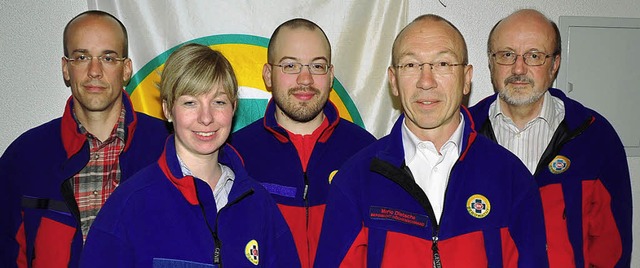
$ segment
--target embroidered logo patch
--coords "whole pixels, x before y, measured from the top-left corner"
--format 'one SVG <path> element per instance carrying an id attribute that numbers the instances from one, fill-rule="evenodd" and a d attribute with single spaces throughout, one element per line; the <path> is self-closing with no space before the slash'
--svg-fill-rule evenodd
<path id="1" fill-rule="evenodd" d="M 557 155 L 549 164 L 548 167 L 550 172 L 554 174 L 559 174 L 564 172 L 570 167 L 570 163 L 571 161 L 566 157 L 561 155 Z"/>
<path id="2" fill-rule="evenodd" d="M 256 240 L 250 240 L 245 247 L 245 255 L 248 260 L 255 265 L 259 265 L 259 251 L 258 244 Z"/>
<path id="3" fill-rule="evenodd" d="M 335 170 L 330 173 L 328 181 L 329 181 L 329 183 L 330 185 L 334 177 L 338 171 L 339 170 Z"/>
<path id="4" fill-rule="evenodd" d="M 467 209 L 470 215 L 477 218 L 483 218 L 487 216 L 490 212 L 491 206 L 489 201 L 485 196 L 478 194 L 473 194 L 467 201 Z"/>
<path id="5" fill-rule="evenodd" d="M 428 216 L 405 211 L 396 209 L 374 206 L 370 206 L 370 218 L 378 220 L 389 220 L 396 221 L 404 223 L 421 227 L 426 227 L 428 220 Z"/>

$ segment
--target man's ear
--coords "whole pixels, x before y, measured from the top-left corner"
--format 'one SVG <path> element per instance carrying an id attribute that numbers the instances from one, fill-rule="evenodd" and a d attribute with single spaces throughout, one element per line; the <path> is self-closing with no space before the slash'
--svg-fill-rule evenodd
<path id="1" fill-rule="evenodd" d="M 67 60 L 63 57 L 61 59 L 61 67 L 63 75 L 64 82 L 67 87 L 70 87 L 70 77 L 68 69 L 69 68 L 69 64 Z"/>
<path id="2" fill-rule="evenodd" d="M 558 54 L 554 56 L 554 58 L 552 70 L 552 78 L 553 80 L 556 76 L 560 67 L 561 60 L 561 56 L 562 55 Z"/>
<path id="3" fill-rule="evenodd" d="M 127 85 L 132 75 L 132 62 L 130 58 L 126 58 L 123 63 L 124 64 L 123 69 L 123 85 Z"/>
<path id="4" fill-rule="evenodd" d="M 333 88 L 334 76 L 334 69 L 332 63 L 329 68 L 330 80 L 330 88 Z"/>
<path id="5" fill-rule="evenodd" d="M 473 74 L 473 66 L 469 64 L 470 65 L 465 66 L 464 71 L 465 82 L 464 83 L 463 95 L 467 95 L 469 94 L 471 89 L 471 85 Z"/>
<path id="6" fill-rule="evenodd" d="M 265 84 L 267 91 L 271 92 L 272 85 L 271 81 L 272 71 L 272 67 L 270 64 L 266 63 L 265 63 L 263 67 L 262 76 L 263 76 L 263 80 Z"/>
<path id="7" fill-rule="evenodd" d="M 390 66 L 389 68 L 388 66 L 388 78 L 389 82 L 392 92 L 393 95 L 397 97 L 399 96 L 399 91 L 397 87 L 396 79 L 396 75 L 394 67 Z"/>

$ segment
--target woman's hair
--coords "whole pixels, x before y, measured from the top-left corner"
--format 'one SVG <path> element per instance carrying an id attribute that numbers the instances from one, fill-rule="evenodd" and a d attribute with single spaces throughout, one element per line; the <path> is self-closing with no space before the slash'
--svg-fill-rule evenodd
<path id="1" fill-rule="evenodd" d="M 214 85 L 220 84 L 233 105 L 237 102 L 238 83 L 232 67 L 230 63 L 220 52 L 203 45 L 191 43 L 182 46 L 173 52 L 166 61 L 164 68 L 161 74 L 161 81 L 159 85 L 162 100 L 166 103 L 168 110 L 172 110 L 175 100 L 179 97 L 184 95 L 199 96 L 210 92 Z"/>

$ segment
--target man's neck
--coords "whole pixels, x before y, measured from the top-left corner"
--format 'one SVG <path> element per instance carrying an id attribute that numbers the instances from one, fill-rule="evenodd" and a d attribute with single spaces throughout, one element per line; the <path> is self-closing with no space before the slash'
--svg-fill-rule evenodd
<path id="1" fill-rule="evenodd" d="M 82 107 L 78 103 L 74 103 L 74 112 L 77 119 L 87 131 L 97 138 L 101 141 L 106 141 L 112 132 L 114 127 L 118 121 L 122 107 L 122 101 L 117 101 L 112 105 L 103 111 L 90 111 Z"/>
<path id="2" fill-rule="evenodd" d="M 442 147 L 451 137 L 457 129 L 462 119 L 459 113 L 451 119 L 452 121 L 448 124 L 446 124 L 441 127 L 430 129 L 426 129 L 418 128 L 417 125 L 406 122 L 409 119 L 405 117 L 405 123 L 407 127 L 419 140 L 424 141 L 428 141 L 432 142 L 439 153 Z"/>
<path id="3" fill-rule="evenodd" d="M 535 118 L 540 115 L 541 111 L 544 101 L 544 97 L 541 97 L 539 100 L 533 103 L 525 105 L 520 105 L 516 106 L 507 104 L 505 101 L 500 98 L 498 98 L 500 105 L 501 112 L 510 118 L 519 129 L 524 129 L 527 123 Z"/>
<path id="4" fill-rule="evenodd" d="M 284 114 L 280 109 L 276 109 L 276 113 L 275 115 L 277 123 L 285 129 L 290 132 L 295 134 L 306 135 L 312 134 L 322 123 L 325 117 L 323 112 L 319 113 L 316 117 L 311 120 L 307 122 L 302 122 L 296 121 L 289 117 Z"/>

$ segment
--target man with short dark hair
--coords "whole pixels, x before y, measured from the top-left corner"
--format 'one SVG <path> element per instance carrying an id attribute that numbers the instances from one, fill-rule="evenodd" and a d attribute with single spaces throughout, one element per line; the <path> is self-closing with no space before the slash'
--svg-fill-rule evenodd
<path id="1" fill-rule="evenodd" d="M 245 159 L 246 167 L 252 177 L 259 181 L 270 191 L 291 229 L 303 267 L 312 267 L 321 226 L 329 183 L 337 169 L 353 154 L 376 139 L 365 130 L 346 120 L 340 118 L 337 108 L 329 99 L 334 77 L 331 61 L 331 47 L 328 39 L 321 28 L 309 20 L 298 18 L 283 23 L 274 32 L 268 45 L 268 61 L 263 68 L 263 79 L 268 90 L 272 92 L 272 98 L 267 107 L 264 117 L 232 135 L 231 141 Z"/>
<path id="2" fill-rule="evenodd" d="M 72 19 L 64 29 L 62 71 L 65 82 L 72 90 L 62 117 L 25 132 L 10 145 L 0 159 L 0 214 L 3 218 L 0 224 L 0 267 L 35 267 L 44 265 L 50 267 L 77 267 L 85 238 L 95 217 L 104 203 L 118 185 L 139 170 L 155 161 L 161 153 L 168 131 L 163 121 L 134 111 L 130 100 L 123 87 L 132 75 L 132 66 L 127 51 L 127 30 L 118 19 L 105 12 L 93 10 L 82 13 Z"/>
<path id="3" fill-rule="evenodd" d="M 620 139 L 609 122 L 598 113 L 569 98 L 561 91 L 551 87 L 560 66 L 561 40 L 557 25 L 535 9 L 523 9 L 515 12 L 497 23 L 491 31 L 488 42 L 489 69 L 496 94 L 481 101 L 470 109 L 480 133 L 494 140 L 518 156 L 534 176 L 540 188 L 545 214 L 549 260 L 551 267 L 630 267 L 632 240 L 632 201 L 629 170 L 623 146 Z"/>

